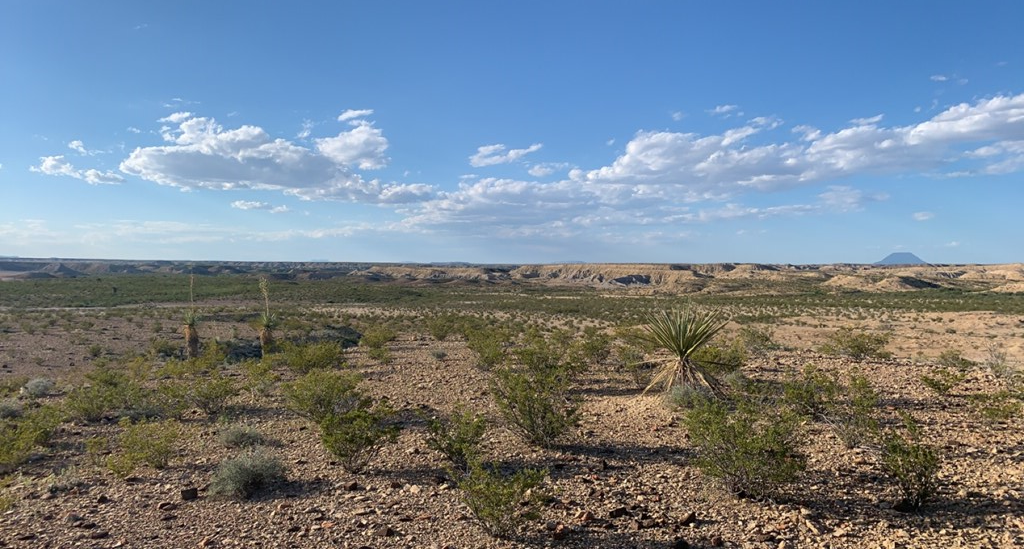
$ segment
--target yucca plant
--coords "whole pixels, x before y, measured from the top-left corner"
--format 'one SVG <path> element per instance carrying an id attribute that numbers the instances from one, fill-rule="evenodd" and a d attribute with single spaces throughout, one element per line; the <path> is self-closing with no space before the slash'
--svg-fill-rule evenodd
<path id="1" fill-rule="evenodd" d="M 712 339 L 725 325 L 726 321 L 717 310 L 689 308 L 683 310 L 667 311 L 650 315 L 642 338 L 657 347 L 671 352 L 673 356 L 659 361 L 656 371 L 644 392 L 659 386 L 667 393 L 678 387 L 688 387 L 699 390 L 706 390 L 717 396 L 721 396 L 723 391 L 717 379 L 707 371 L 695 357 L 696 352 L 709 343 Z"/>
<path id="2" fill-rule="evenodd" d="M 194 298 L 194 275 L 190 275 L 189 294 L 190 292 L 190 308 L 185 314 L 182 329 L 186 344 L 186 359 L 193 359 L 199 357 L 199 337 L 197 329 L 198 319 L 198 315 L 195 309 Z"/>
<path id="3" fill-rule="evenodd" d="M 258 321 L 258 334 L 261 347 L 261 352 L 264 357 L 272 350 L 274 343 L 274 338 L 273 331 L 277 324 L 276 314 L 271 313 L 269 305 L 269 280 L 265 277 L 259 277 L 259 288 L 265 303 L 265 307 Z"/>

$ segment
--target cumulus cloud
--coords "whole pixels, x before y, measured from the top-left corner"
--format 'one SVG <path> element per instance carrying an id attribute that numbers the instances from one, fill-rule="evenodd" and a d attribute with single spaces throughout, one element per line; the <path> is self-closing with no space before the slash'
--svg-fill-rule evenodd
<path id="1" fill-rule="evenodd" d="M 397 184 L 365 179 L 353 169 L 371 169 L 383 167 L 387 162 L 384 152 L 389 144 L 381 131 L 368 123 L 361 123 L 332 137 L 315 139 L 315 149 L 301 146 L 285 139 L 271 137 L 259 126 L 244 125 L 234 129 L 225 129 L 212 118 L 192 117 L 180 121 L 177 127 L 168 127 L 162 132 L 168 145 L 136 148 L 120 165 L 121 171 L 156 183 L 188 189 L 201 188 L 221 190 L 244 189 L 276 190 L 305 199 L 339 200 L 383 204 L 396 204 L 427 199 L 434 193 L 432 187 L 422 184 Z"/>
<path id="2" fill-rule="evenodd" d="M 715 115 L 723 115 L 728 116 L 734 114 L 743 114 L 738 112 L 738 105 L 730 104 L 722 104 L 724 105 L 719 105 L 708 111 L 706 111 L 710 114 Z"/>
<path id="3" fill-rule="evenodd" d="M 541 163 L 531 166 L 528 170 L 529 174 L 535 177 L 544 177 L 552 174 L 558 171 L 565 170 L 571 166 L 567 163 Z"/>
<path id="4" fill-rule="evenodd" d="M 271 213 L 284 213 L 290 211 L 287 206 L 275 206 L 267 202 L 238 200 L 231 203 L 232 208 L 244 210 L 263 210 L 268 211 Z"/>
<path id="5" fill-rule="evenodd" d="M 167 123 L 178 124 L 187 120 L 194 117 L 193 113 L 184 111 L 173 113 L 165 117 L 158 119 L 159 122 L 163 122 Z"/>
<path id="6" fill-rule="evenodd" d="M 28 169 L 33 172 L 54 176 L 64 176 L 71 177 L 85 181 L 90 184 L 96 185 L 101 184 L 117 184 L 123 182 L 124 178 L 118 174 L 110 171 L 102 171 L 95 169 L 89 169 L 83 170 L 77 169 L 69 162 L 65 160 L 63 155 L 56 155 L 54 156 L 40 157 L 40 162 L 39 166 L 33 166 Z"/>
<path id="7" fill-rule="evenodd" d="M 354 119 L 360 118 L 364 118 L 370 116 L 374 113 L 374 109 L 362 109 L 358 110 L 354 109 L 350 109 L 345 111 L 336 118 L 340 122 L 348 121 Z"/>
<path id="8" fill-rule="evenodd" d="M 512 149 L 508 150 L 504 144 L 497 144 L 478 147 L 477 153 L 469 157 L 470 166 L 479 167 L 509 163 L 513 162 L 523 157 L 528 154 L 541 149 L 543 145 L 539 143 L 535 143 L 524 149 Z"/>
<path id="9" fill-rule="evenodd" d="M 919 212 L 912 213 L 912 218 L 916 221 L 925 221 L 933 219 L 935 214 L 932 212 L 924 211 Z"/>
<path id="10" fill-rule="evenodd" d="M 674 122 L 675 121 L 679 121 L 683 120 L 686 116 L 684 112 L 680 111 L 674 111 L 670 115 Z"/>
<path id="11" fill-rule="evenodd" d="M 941 74 L 936 74 L 931 76 L 930 75 L 930 80 L 936 82 L 944 82 L 950 79 L 946 76 Z"/>

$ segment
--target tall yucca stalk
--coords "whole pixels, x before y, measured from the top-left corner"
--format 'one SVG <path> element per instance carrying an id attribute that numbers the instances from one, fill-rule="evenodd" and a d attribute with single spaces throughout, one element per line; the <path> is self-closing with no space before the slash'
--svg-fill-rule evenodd
<path id="1" fill-rule="evenodd" d="M 200 341 L 197 329 L 198 319 L 198 315 L 195 309 L 194 296 L 194 275 L 190 273 L 189 286 L 190 308 L 185 314 L 182 330 L 186 344 L 186 359 L 193 359 L 199 357 L 199 345 Z"/>
<path id="2" fill-rule="evenodd" d="M 265 356 L 271 351 L 274 343 L 273 329 L 276 327 L 277 323 L 276 315 L 271 313 L 269 303 L 269 280 L 265 277 L 259 277 L 259 288 L 264 300 L 265 307 L 260 317 L 258 324 L 259 327 L 258 334 L 261 347 L 261 353 Z"/>
<path id="3" fill-rule="evenodd" d="M 653 314 L 649 317 L 644 338 L 656 346 L 672 353 L 672 357 L 663 360 L 644 393 L 659 385 L 667 392 L 679 386 L 710 390 L 715 396 L 723 393 L 719 382 L 700 365 L 694 358 L 695 353 L 709 342 L 725 325 L 726 321 L 718 311 L 693 308 L 689 307 L 681 311 L 664 311 L 659 314 Z"/>

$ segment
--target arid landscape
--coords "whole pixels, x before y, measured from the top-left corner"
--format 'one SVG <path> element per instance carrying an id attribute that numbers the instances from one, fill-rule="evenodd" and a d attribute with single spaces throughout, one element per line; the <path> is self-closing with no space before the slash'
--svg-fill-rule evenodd
<path id="1" fill-rule="evenodd" d="M 527 265 L 152 262 L 2 259 L 0 271 L 0 547 L 789 547 L 1016 547 L 1024 545 L 1024 265 L 923 265 L 595 264 Z M 664 311 L 713 311 L 725 326 L 693 356 L 722 386 L 722 395 L 679 387 L 645 390 L 658 368 L 675 357 L 649 340 L 651 321 Z M 234 491 L 225 464 L 240 455 L 274 464 L 266 482 Z M 307 397 L 335 382 L 353 384 L 319 416 Z M 516 422 L 515 410 L 543 407 L 544 437 Z M 352 462 L 356 438 L 369 447 L 365 464 Z M 450 427 L 474 423 L 487 426 L 475 438 Z"/>

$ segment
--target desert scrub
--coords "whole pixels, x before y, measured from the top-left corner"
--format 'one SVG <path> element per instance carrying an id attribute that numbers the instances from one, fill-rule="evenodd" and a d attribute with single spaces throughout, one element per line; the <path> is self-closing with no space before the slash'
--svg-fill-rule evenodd
<path id="1" fill-rule="evenodd" d="M 227 448 L 244 448 L 265 445 L 268 439 L 258 430 L 252 426 L 244 425 L 230 425 L 221 429 L 218 434 L 218 441 Z"/>
<path id="2" fill-rule="evenodd" d="M 488 534 L 500 538 L 507 538 L 514 534 L 525 521 L 536 519 L 538 515 L 538 507 L 542 497 L 538 490 L 547 473 L 545 470 L 531 469 L 523 469 L 509 475 L 503 475 L 496 465 L 472 461 L 468 473 L 458 481 L 458 487 L 462 492 L 463 500 L 477 521 Z"/>
<path id="3" fill-rule="evenodd" d="M 859 372 L 854 371 L 849 374 L 847 383 L 841 387 L 841 391 L 825 415 L 826 423 L 830 424 L 834 431 L 847 448 L 853 448 L 870 443 L 877 439 L 879 428 L 877 413 L 879 405 L 879 396 L 867 378 Z"/>
<path id="4" fill-rule="evenodd" d="M 317 423 L 332 415 L 343 415 L 352 410 L 367 406 L 368 398 L 357 389 L 362 378 L 355 372 L 320 370 L 314 370 L 292 382 L 283 385 L 283 391 L 288 409 Z"/>
<path id="5" fill-rule="evenodd" d="M 814 419 L 824 419 L 833 409 L 840 387 L 835 375 L 820 369 L 816 365 L 807 364 L 800 374 L 784 381 L 782 387 L 782 402 L 798 414 Z"/>
<path id="6" fill-rule="evenodd" d="M 343 347 L 338 343 L 326 341 L 301 345 L 286 343 L 282 346 L 282 352 L 274 358 L 281 361 L 292 371 L 303 374 L 318 370 L 325 370 L 339 368 L 345 365 Z"/>
<path id="7" fill-rule="evenodd" d="M 505 347 L 509 341 L 508 335 L 499 329 L 489 327 L 485 328 L 470 329 L 466 333 L 467 347 L 477 354 L 477 367 L 484 370 L 490 370 L 502 362 L 505 357 Z"/>
<path id="8" fill-rule="evenodd" d="M 696 464 L 703 473 L 718 480 L 729 491 L 742 497 L 762 498 L 776 494 L 781 487 L 796 480 L 805 467 L 805 458 L 797 452 L 798 434 L 798 421 L 796 416 L 784 410 L 755 405 L 749 402 L 741 402 L 733 409 L 720 399 L 706 398 L 695 403 L 684 415 L 684 423 L 698 455 Z"/>
<path id="9" fill-rule="evenodd" d="M 985 421 L 991 423 L 1003 423 L 1020 416 L 1024 410 L 1024 394 L 1018 393 L 1008 390 L 1001 390 L 996 392 L 971 395 L 970 400 L 974 412 Z"/>
<path id="10" fill-rule="evenodd" d="M 143 421 L 135 423 L 125 418 L 118 423 L 123 430 L 118 437 L 118 451 L 107 458 L 107 466 L 117 477 L 124 478 L 131 474 L 138 466 L 145 464 L 157 469 L 167 468 L 171 459 L 178 453 L 178 441 L 180 437 L 180 425 L 174 421 L 150 422 Z"/>
<path id="11" fill-rule="evenodd" d="M 363 406 L 340 415 L 330 415 L 320 421 L 321 439 L 326 449 L 337 458 L 344 469 L 351 473 L 358 473 L 364 470 L 384 445 L 395 440 L 399 432 L 399 426 L 390 422 L 395 413 L 384 403 L 379 403 L 372 408 Z"/>
<path id="12" fill-rule="evenodd" d="M 273 371 L 273 365 L 271 361 L 267 360 L 247 360 L 241 363 L 241 369 L 244 375 L 244 389 L 249 393 L 251 402 L 255 403 L 259 397 L 264 396 L 270 393 L 278 382 L 280 376 Z"/>
<path id="13" fill-rule="evenodd" d="M 22 387 L 30 381 L 29 376 L 10 376 L 0 378 L 0 397 L 13 395 L 18 393 Z"/>
<path id="14" fill-rule="evenodd" d="M 959 351 L 954 349 L 947 349 L 941 353 L 937 359 L 937 364 L 942 367 L 956 370 L 965 371 L 978 365 L 974 362 L 963 357 Z"/>
<path id="15" fill-rule="evenodd" d="M 782 345 L 776 342 L 774 338 L 774 334 L 771 329 L 766 327 L 744 326 L 739 331 L 738 339 L 746 349 L 748 353 L 754 356 L 763 356 L 769 352 L 782 349 Z"/>
<path id="16" fill-rule="evenodd" d="M 885 333 L 869 333 L 849 327 L 843 327 L 828 335 L 824 344 L 820 347 L 820 351 L 826 354 L 841 356 L 846 356 L 855 360 L 870 358 L 888 358 L 892 355 L 884 349 L 889 342 L 891 338 Z"/>
<path id="17" fill-rule="evenodd" d="M 25 396 L 33 399 L 45 397 L 52 393 L 56 385 L 54 381 L 48 378 L 42 377 L 37 377 L 28 381 L 21 390 L 21 393 Z"/>
<path id="18" fill-rule="evenodd" d="M 645 391 L 661 386 L 666 394 L 679 385 L 704 388 L 719 397 L 724 394 L 719 382 L 697 358 L 698 354 L 725 325 L 726 321 L 718 310 L 700 309 L 691 306 L 685 309 L 670 312 L 666 311 L 649 316 L 645 327 L 644 339 L 655 348 L 668 351 L 672 356 L 661 360 L 658 367 Z"/>
<path id="19" fill-rule="evenodd" d="M 216 416 L 226 409 L 231 398 L 237 394 L 238 390 L 234 380 L 215 371 L 205 376 L 197 376 L 187 382 L 187 390 L 185 396 L 186 402 L 205 413 L 209 417 Z"/>
<path id="20" fill-rule="evenodd" d="M 22 415 L 23 408 L 17 400 L 12 398 L 4 398 L 0 400 L 0 420 L 17 418 Z"/>
<path id="21" fill-rule="evenodd" d="M 41 406 L 19 417 L 0 420 L 0 475 L 10 472 L 26 461 L 37 447 L 44 445 L 50 440 L 54 431 L 63 419 L 63 414 L 56 408 L 52 406 Z"/>
<path id="22" fill-rule="evenodd" d="M 906 511 L 917 510 L 934 498 L 938 485 L 938 472 L 940 468 L 940 458 L 937 450 L 921 441 L 920 428 L 908 414 L 903 414 L 906 434 L 890 431 L 883 439 L 881 461 L 882 469 L 897 486 L 902 498 L 895 508 Z"/>
<path id="23" fill-rule="evenodd" d="M 967 375 L 964 371 L 946 367 L 939 367 L 934 369 L 928 374 L 921 375 L 919 378 L 923 385 L 941 397 L 948 394 L 951 389 L 965 379 Z"/>
<path id="24" fill-rule="evenodd" d="M 577 404 L 568 391 L 570 382 L 568 369 L 563 364 L 546 364 L 517 368 L 505 367 L 496 371 L 491 383 L 492 393 L 499 409 L 512 428 L 527 442 L 543 447 L 550 447 L 578 422 Z"/>
<path id="25" fill-rule="evenodd" d="M 392 329 L 385 325 L 377 325 L 371 327 L 364 331 L 363 335 L 359 342 L 359 346 L 371 349 L 378 349 L 383 348 L 389 343 L 393 341 L 397 338 L 397 333 Z"/>
<path id="26" fill-rule="evenodd" d="M 213 476 L 209 488 L 209 493 L 213 496 L 241 500 L 248 499 L 271 484 L 285 481 L 286 469 L 280 460 L 262 448 L 257 448 L 220 462 Z"/>
<path id="27" fill-rule="evenodd" d="M 479 456 L 479 446 L 487 427 L 487 422 L 484 416 L 471 412 L 458 405 L 451 415 L 447 417 L 435 417 L 427 419 L 427 446 L 445 456 L 455 469 L 460 472 L 468 472 L 469 463 Z"/>
<path id="28" fill-rule="evenodd" d="M 736 338 L 726 345 L 721 346 L 707 343 L 692 354 L 693 360 L 702 365 L 706 372 L 718 377 L 737 371 L 745 365 L 748 359 L 747 349 L 741 340 Z"/>

